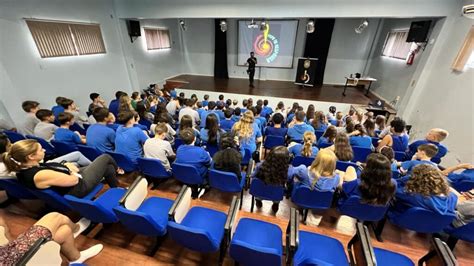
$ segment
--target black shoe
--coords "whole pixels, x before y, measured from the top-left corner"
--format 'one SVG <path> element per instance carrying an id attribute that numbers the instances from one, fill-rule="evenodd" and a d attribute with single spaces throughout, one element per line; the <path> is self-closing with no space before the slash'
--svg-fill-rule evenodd
<path id="1" fill-rule="evenodd" d="M 279 203 L 273 203 L 272 208 L 273 212 L 276 213 L 278 212 L 279 208 Z"/>
<path id="2" fill-rule="evenodd" d="M 262 201 L 257 199 L 256 200 L 256 206 L 257 208 L 261 208 L 263 205 Z"/>

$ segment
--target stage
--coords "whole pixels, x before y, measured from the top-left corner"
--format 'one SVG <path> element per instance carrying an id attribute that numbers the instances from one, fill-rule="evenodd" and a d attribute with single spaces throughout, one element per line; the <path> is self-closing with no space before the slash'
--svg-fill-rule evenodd
<path id="1" fill-rule="evenodd" d="M 228 93 L 249 95 L 275 97 L 290 99 L 297 99 L 314 101 L 340 103 L 358 105 L 366 105 L 370 102 L 379 98 L 371 93 L 365 97 L 365 92 L 362 88 L 348 87 L 346 91 L 346 96 L 342 95 L 345 86 L 337 85 L 325 85 L 313 87 L 302 87 L 289 81 L 279 81 L 269 80 L 263 81 L 255 80 L 255 88 L 248 87 L 248 79 L 239 78 L 219 79 L 209 76 L 187 75 L 179 75 L 166 80 L 167 84 L 172 84 L 186 90 L 206 91 L 222 93 Z"/>

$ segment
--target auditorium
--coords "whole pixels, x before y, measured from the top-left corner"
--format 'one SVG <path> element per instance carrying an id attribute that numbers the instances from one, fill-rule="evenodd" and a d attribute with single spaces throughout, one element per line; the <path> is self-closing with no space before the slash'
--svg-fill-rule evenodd
<path id="1" fill-rule="evenodd" d="M 474 0 L 370 0 L 348 1 L 322 0 L 173 0 L 0 0 L 0 265 L 385 265 L 474 265 Z"/>

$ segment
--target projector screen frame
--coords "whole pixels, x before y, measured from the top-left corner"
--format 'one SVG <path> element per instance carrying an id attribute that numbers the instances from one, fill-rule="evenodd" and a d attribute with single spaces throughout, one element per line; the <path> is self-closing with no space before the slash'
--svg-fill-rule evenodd
<path id="1" fill-rule="evenodd" d="M 300 20 L 295 18 L 288 19 L 282 18 L 278 19 L 274 19 L 264 20 L 268 22 L 271 21 L 296 21 L 296 32 L 294 40 L 293 48 L 293 52 L 292 56 L 293 60 L 292 59 L 291 67 L 285 67 L 265 66 L 259 66 L 257 63 L 257 67 L 262 68 L 266 68 L 287 69 L 294 69 L 294 64 L 296 45 L 298 35 L 299 25 Z M 251 21 L 251 19 L 241 18 L 242 19 L 237 19 L 237 28 L 236 33 L 237 31 L 237 37 L 236 41 L 237 43 L 236 66 L 245 67 L 247 66 L 244 64 L 239 64 L 239 53 L 240 49 L 239 45 L 240 35 L 239 36 L 240 30 L 239 25 L 240 25 L 239 21 Z M 254 20 L 262 22 L 261 21 L 260 19 L 256 19 Z"/>

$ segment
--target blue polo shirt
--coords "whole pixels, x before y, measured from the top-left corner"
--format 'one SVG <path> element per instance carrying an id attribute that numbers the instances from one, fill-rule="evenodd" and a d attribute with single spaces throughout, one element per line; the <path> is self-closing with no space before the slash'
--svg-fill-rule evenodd
<path id="1" fill-rule="evenodd" d="M 92 124 L 87 130 L 86 135 L 87 145 L 93 147 L 102 152 L 113 152 L 115 145 L 115 139 L 116 135 L 114 130 L 106 125 L 100 124 Z"/>
<path id="2" fill-rule="evenodd" d="M 322 192 L 327 191 L 335 191 L 340 181 L 340 177 L 338 174 L 334 174 L 334 176 L 330 177 L 319 177 L 318 180 L 314 186 L 313 189 L 315 189 Z M 300 183 L 305 185 L 309 187 L 311 187 L 315 177 L 313 175 L 306 166 L 302 165 L 301 165 L 297 168 L 303 167 L 305 171 L 297 172 L 300 175 L 295 175 L 295 176 L 299 181 Z"/>
<path id="3" fill-rule="evenodd" d="M 243 149 L 248 149 L 252 154 L 256 149 L 256 139 L 260 137 L 262 137 L 262 135 L 261 131 L 257 125 L 258 124 L 253 123 L 252 126 L 253 127 L 252 134 L 249 138 L 241 138 L 239 137 L 240 144 L 240 148 Z"/>
<path id="4" fill-rule="evenodd" d="M 263 117 L 267 117 L 265 116 L 270 115 L 273 113 L 273 109 L 272 108 L 268 106 L 264 106 L 262 109 L 261 114 L 259 114 Z"/>
<path id="5" fill-rule="evenodd" d="M 310 132 L 314 133 L 315 131 L 313 127 L 304 123 L 300 124 L 296 124 L 292 127 L 288 129 L 288 133 L 287 133 L 289 138 L 294 141 L 301 141 L 303 140 L 303 136 L 306 131 L 310 131 Z"/>
<path id="6" fill-rule="evenodd" d="M 412 160 L 403 162 L 402 161 L 401 168 L 409 174 L 413 173 L 412 172 L 414 167 L 421 164 L 425 164 L 430 165 L 436 168 L 438 168 L 438 165 L 430 161 L 420 160 Z"/>
<path id="7" fill-rule="evenodd" d="M 176 163 L 188 164 L 196 167 L 201 176 L 203 177 L 207 174 L 208 168 L 211 163 L 211 158 L 208 152 L 201 147 L 199 147 L 192 145 L 187 145 L 183 144 L 177 149 L 176 156 Z"/>
<path id="8" fill-rule="evenodd" d="M 116 132 L 115 145 L 115 152 L 120 153 L 127 156 L 134 162 L 136 162 L 138 158 L 142 157 L 143 153 L 143 145 L 148 138 L 144 132 L 140 128 L 136 127 L 132 127 L 128 128 L 120 125 Z"/>
<path id="9" fill-rule="evenodd" d="M 341 192 L 340 198 L 338 202 L 338 205 L 342 205 L 349 197 L 353 196 L 357 196 L 362 197 L 359 188 L 359 186 L 361 182 L 359 178 L 356 179 L 348 182 L 344 182 L 342 185 L 342 194 Z M 392 177 L 391 181 L 395 186 L 396 189 L 397 187 L 397 183 Z"/>
<path id="10" fill-rule="evenodd" d="M 214 110 L 210 110 L 212 111 L 205 111 L 201 113 L 200 118 L 200 127 L 203 128 L 206 126 L 206 119 L 207 115 L 211 114 L 209 113 L 214 113 L 216 116 L 219 124 L 220 122 L 219 114 Z"/>
<path id="11" fill-rule="evenodd" d="M 289 148 L 289 152 L 295 156 L 302 156 L 302 150 L 304 147 L 304 145 L 302 144 L 295 144 Z M 319 149 L 318 148 L 313 146 L 312 149 L 312 153 L 310 157 L 315 158 L 313 157 L 317 157 L 316 156 L 319 151 Z"/>
<path id="12" fill-rule="evenodd" d="M 423 140 L 419 140 L 412 143 L 408 146 L 409 151 L 408 153 L 408 157 L 411 158 L 417 151 L 418 146 L 422 145 L 423 144 L 433 144 L 437 146 L 438 148 L 438 152 L 432 159 L 431 157 L 431 161 L 437 163 L 438 165 L 441 161 L 441 158 L 445 156 L 448 150 L 444 145 L 438 142 L 430 141 L 429 141 L 425 139 Z"/>
<path id="13" fill-rule="evenodd" d="M 66 143 L 70 145 L 75 146 L 82 143 L 81 140 L 80 136 L 69 129 L 63 128 L 59 127 L 61 128 L 56 129 L 56 130 L 54 134 L 54 140 Z"/>
<path id="14" fill-rule="evenodd" d="M 459 173 L 450 173 L 448 176 L 448 180 L 452 183 L 463 181 L 473 181 L 474 183 L 474 169 L 467 169 Z"/>
<path id="15" fill-rule="evenodd" d="M 328 138 L 322 136 L 318 139 L 317 144 L 319 147 L 323 146 L 328 147 L 334 144 L 335 143 L 331 142 Z"/>
<path id="16" fill-rule="evenodd" d="M 226 120 L 221 120 L 220 123 L 220 128 L 226 131 L 230 131 L 231 130 L 233 126 L 236 122 L 230 119 L 224 119 Z"/>
<path id="17" fill-rule="evenodd" d="M 118 124 L 114 123 L 115 124 L 107 124 L 107 128 L 108 127 L 114 130 L 115 131 L 122 125 Z"/>
<path id="18" fill-rule="evenodd" d="M 273 136 L 277 136 L 286 137 L 288 130 L 287 128 L 277 128 L 269 126 L 265 128 L 265 135 L 267 136 L 271 135 Z"/>
<path id="19" fill-rule="evenodd" d="M 408 135 L 404 134 L 405 135 L 391 135 L 393 143 L 392 148 L 395 151 L 402 152 L 406 152 L 406 151 L 408 148 L 408 143 L 409 139 Z"/>
<path id="20" fill-rule="evenodd" d="M 320 123 L 319 127 L 315 128 L 313 128 L 317 131 L 325 131 L 328 127 L 328 125 L 326 124 Z"/>
<path id="21" fill-rule="evenodd" d="M 368 148 L 372 149 L 372 138 L 368 136 L 351 136 L 350 139 L 350 145 L 353 146 Z"/>
<path id="22" fill-rule="evenodd" d="M 53 109 L 51 109 L 53 113 L 57 120 L 59 114 L 64 112 L 65 111 L 64 107 L 60 106 L 61 105 L 57 105 L 53 107 L 51 108 Z"/>
<path id="23" fill-rule="evenodd" d="M 117 118 L 119 106 L 119 101 L 116 99 L 115 99 L 111 101 L 109 105 L 109 108 L 108 108 L 111 113 L 113 113 Z"/>
<path id="24" fill-rule="evenodd" d="M 396 192 L 396 199 L 395 204 L 388 213 L 389 217 L 394 217 L 404 212 L 410 208 L 414 207 L 418 207 L 426 209 L 442 215 L 451 214 L 455 214 L 455 210 L 457 202 L 457 197 L 454 193 L 450 192 L 447 196 L 424 196 L 420 194 L 409 193 L 405 191 L 405 187 L 399 187 Z"/>

